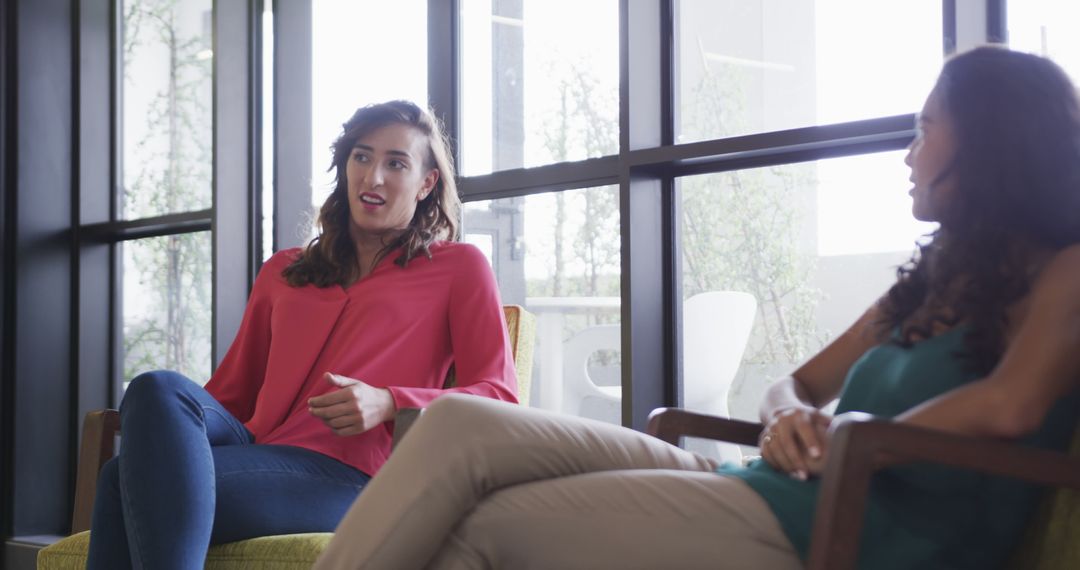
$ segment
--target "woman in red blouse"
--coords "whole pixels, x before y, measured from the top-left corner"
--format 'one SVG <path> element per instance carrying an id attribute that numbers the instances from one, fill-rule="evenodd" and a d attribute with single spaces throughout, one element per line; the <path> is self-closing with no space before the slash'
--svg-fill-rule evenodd
<path id="1" fill-rule="evenodd" d="M 89 568 L 202 568 L 208 545 L 266 535 L 333 530 L 359 492 L 388 458 L 393 417 L 398 407 L 423 407 L 445 392 L 466 393 L 515 402 L 516 378 L 497 287 L 487 260 L 475 247 L 457 242 L 460 205 L 444 133 L 430 114 L 411 103 L 396 101 L 360 108 L 346 124 L 332 151 L 337 185 L 319 213 L 319 235 L 305 248 L 280 251 L 265 263 L 256 280 L 236 339 L 205 388 L 172 371 L 148 372 L 133 379 L 121 404 L 122 438 L 121 452 L 102 469 L 93 515 Z M 451 363 L 456 366 L 457 386 L 446 390 L 442 387 Z"/>

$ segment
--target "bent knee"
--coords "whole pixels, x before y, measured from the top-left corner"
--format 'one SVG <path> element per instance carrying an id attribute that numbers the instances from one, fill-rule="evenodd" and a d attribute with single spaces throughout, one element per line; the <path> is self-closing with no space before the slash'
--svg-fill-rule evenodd
<path id="1" fill-rule="evenodd" d="M 118 458 L 114 457 L 105 462 L 100 470 L 98 476 L 96 493 L 100 497 L 106 494 L 119 492 L 119 467 Z"/>
<path id="2" fill-rule="evenodd" d="M 144 405 L 148 401 L 157 401 L 164 397 L 170 397 L 178 393 L 183 393 L 195 384 L 179 373 L 165 370 L 158 370 L 140 374 L 132 379 L 125 391 L 121 404 L 121 412 L 133 405 Z"/>
<path id="3" fill-rule="evenodd" d="M 423 427 L 425 431 L 433 430 L 437 433 L 445 434 L 450 433 L 460 434 L 464 432 L 472 433 L 472 430 L 490 431 L 499 420 L 498 418 L 514 412 L 518 407 L 517 405 L 479 396 L 463 394 L 445 394 L 433 401 L 425 410 L 414 429 Z"/>

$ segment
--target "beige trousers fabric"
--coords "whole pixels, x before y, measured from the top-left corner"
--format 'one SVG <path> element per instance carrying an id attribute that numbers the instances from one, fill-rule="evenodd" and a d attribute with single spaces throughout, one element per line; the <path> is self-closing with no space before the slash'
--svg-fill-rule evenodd
<path id="1" fill-rule="evenodd" d="M 742 481 L 713 473 L 715 462 L 630 429 L 472 396 L 446 395 L 435 401 L 413 427 L 344 518 L 315 569 L 442 569 L 701 568 L 786 570 L 803 566 L 766 503 Z"/>

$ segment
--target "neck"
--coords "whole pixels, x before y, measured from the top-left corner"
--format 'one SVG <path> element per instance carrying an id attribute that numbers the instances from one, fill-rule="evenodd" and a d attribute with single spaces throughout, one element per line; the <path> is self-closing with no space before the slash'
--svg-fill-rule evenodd
<path id="1" fill-rule="evenodd" d="M 359 276 L 362 278 L 370 273 L 373 269 L 379 254 L 386 246 L 403 233 L 404 230 L 397 229 L 379 233 L 368 233 L 352 225 L 350 232 L 357 258 L 357 262 L 360 270 Z"/>

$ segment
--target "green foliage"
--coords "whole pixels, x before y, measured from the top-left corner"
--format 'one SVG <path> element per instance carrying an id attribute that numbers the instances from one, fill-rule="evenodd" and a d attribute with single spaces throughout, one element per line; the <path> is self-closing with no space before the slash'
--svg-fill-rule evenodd
<path id="1" fill-rule="evenodd" d="M 199 55 L 208 47 L 204 37 L 181 24 L 177 0 L 137 0 L 124 7 L 124 91 L 144 93 L 155 88 L 145 118 L 124 114 L 127 121 L 139 121 L 143 134 L 125 154 L 125 181 L 122 212 L 129 219 L 201 209 L 209 207 L 212 159 L 210 98 L 211 59 Z M 137 288 L 125 278 L 124 375 L 126 380 L 147 369 L 164 368 L 177 370 L 197 380 L 205 379 L 211 370 L 210 348 L 211 320 L 211 262 L 209 234 L 199 233 L 152 238 L 122 244 L 126 251 L 124 272 L 135 273 Z M 150 68 L 138 58 L 150 55 L 164 54 L 167 58 L 163 86 L 153 85 L 141 72 Z M 135 304 L 146 305 L 138 315 L 129 314 Z"/>
<path id="2" fill-rule="evenodd" d="M 798 230 L 809 207 L 798 207 L 817 182 L 812 163 L 727 172 L 683 178 L 680 190 L 682 213 L 682 273 L 684 298 L 709 290 L 734 290 L 752 293 L 758 302 L 758 316 L 743 361 L 759 364 L 796 363 L 823 344 L 816 334 L 815 310 L 822 293 L 809 283 L 815 267 L 814 257 L 800 250 Z M 744 88 L 753 78 L 742 68 L 726 67 L 715 73 L 707 69 L 686 105 L 683 126 L 684 138 L 695 140 L 748 133 Z"/>
<path id="3" fill-rule="evenodd" d="M 555 196 L 556 210 L 553 222 L 554 264 L 552 276 L 548 283 L 529 283 L 529 294 L 533 296 L 617 296 L 619 292 L 620 254 L 619 231 L 619 199 L 617 186 L 559 192 Z M 546 121 L 541 136 L 553 162 L 562 162 L 581 156 L 594 157 L 616 154 L 618 150 L 618 104 L 609 91 L 600 88 L 596 79 L 581 63 L 549 70 L 552 77 L 558 77 L 560 112 Z M 569 201 L 584 212 L 583 220 L 570 234 L 567 206 Z M 567 275 L 568 267 L 582 267 L 584 275 Z M 592 322 L 617 322 L 617 316 L 600 319 Z"/>

